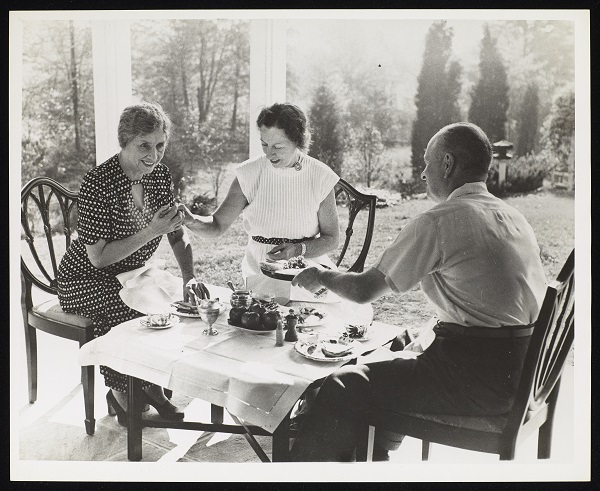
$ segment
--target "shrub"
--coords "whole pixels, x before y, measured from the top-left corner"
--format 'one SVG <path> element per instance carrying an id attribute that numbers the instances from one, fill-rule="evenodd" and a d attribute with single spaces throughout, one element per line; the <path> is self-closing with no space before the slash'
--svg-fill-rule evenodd
<path id="1" fill-rule="evenodd" d="M 498 161 L 494 160 L 489 170 L 487 182 L 488 189 L 491 193 L 496 194 L 526 192 L 537 189 L 543 185 L 543 181 L 548 173 L 548 160 L 543 152 L 538 154 L 528 154 L 508 163 L 505 182 L 504 189 L 500 189 L 498 185 Z"/>

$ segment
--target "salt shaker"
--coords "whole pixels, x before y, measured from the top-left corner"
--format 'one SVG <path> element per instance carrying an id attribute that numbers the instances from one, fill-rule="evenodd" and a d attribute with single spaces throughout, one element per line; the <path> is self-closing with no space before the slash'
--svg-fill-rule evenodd
<path id="1" fill-rule="evenodd" d="M 283 324 L 280 318 L 277 320 L 276 329 L 276 346 L 282 346 L 284 345 L 283 332 Z"/>

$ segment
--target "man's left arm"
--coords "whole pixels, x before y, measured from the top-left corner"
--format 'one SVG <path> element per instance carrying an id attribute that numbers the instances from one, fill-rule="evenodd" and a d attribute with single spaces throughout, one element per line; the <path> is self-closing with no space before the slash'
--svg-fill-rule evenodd
<path id="1" fill-rule="evenodd" d="M 329 270 L 317 268 L 308 268 L 297 275 L 291 284 L 305 288 L 313 293 L 317 292 L 320 288 L 324 287 L 343 298 L 361 304 L 372 302 L 386 293 L 391 290 L 386 281 L 385 275 L 375 268 L 371 268 L 364 272 L 360 273 L 345 273 Z"/>

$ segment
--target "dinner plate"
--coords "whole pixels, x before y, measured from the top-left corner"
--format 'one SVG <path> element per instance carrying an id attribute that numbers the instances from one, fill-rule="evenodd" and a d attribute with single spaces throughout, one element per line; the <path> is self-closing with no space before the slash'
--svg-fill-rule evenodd
<path id="1" fill-rule="evenodd" d="M 180 311 L 177 307 L 178 306 L 178 301 L 170 305 L 175 308 L 175 312 L 178 316 L 190 318 L 200 318 L 200 314 L 196 313 Z M 223 302 L 220 308 L 219 313 L 219 314 L 223 313 L 228 307 Z"/>
<path id="2" fill-rule="evenodd" d="M 249 329 L 238 326 L 232 324 L 230 320 L 228 318 L 228 324 L 232 326 L 241 331 L 249 332 L 250 333 L 260 335 L 269 334 L 267 333 L 275 332 L 275 329 L 269 330 L 257 330 Z"/>
<path id="3" fill-rule="evenodd" d="M 173 314 L 171 314 L 169 318 L 169 322 L 164 325 L 155 325 L 150 323 L 148 316 L 140 318 L 140 324 L 144 327 L 155 329 L 166 329 L 171 327 L 179 321 L 179 317 Z"/>
<path id="4" fill-rule="evenodd" d="M 340 357 L 328 357 L 322 352 L 321 347 L 321 342 L 316 343 L 311 343 L 304 340 L 300 340 L 295 343 L 294 348 L 298 353 L 306 358 L 316 361 L 325 362 L 335 362 L 346 361 L 354 358 L 357 356 L 352 352 Z M 314 350 L 310 354 L 308 350 L 312 346 L 316 346 Z M 348 345 L 352 346 L 353 342 Z"/>

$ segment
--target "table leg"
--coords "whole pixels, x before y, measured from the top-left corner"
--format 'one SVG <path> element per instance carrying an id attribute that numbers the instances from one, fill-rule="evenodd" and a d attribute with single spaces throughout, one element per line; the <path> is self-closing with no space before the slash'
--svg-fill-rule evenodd
<path id="1" fill-rule="evenodd" d="M 142 380 L 128 375 L 128 389 L 127 432 L 128 459 L 131 461 L 140 461 L 142 458 Z"/>
<path id="2" fill-rule="evenodd" d="M 285 462 L 289 461 L 289 437 L 290 433 L 289 428 L 291 411 L 290 411 L 275 430 L 272 435 L 272 462 Z"/>
<path id="3" fill-rule="evenodd" d="M 224 408 L 220 406 L 212 404 L 211 405 L 211 423 L 215 424 L 219 424 L 223 423 L 224 419 Z"/>

